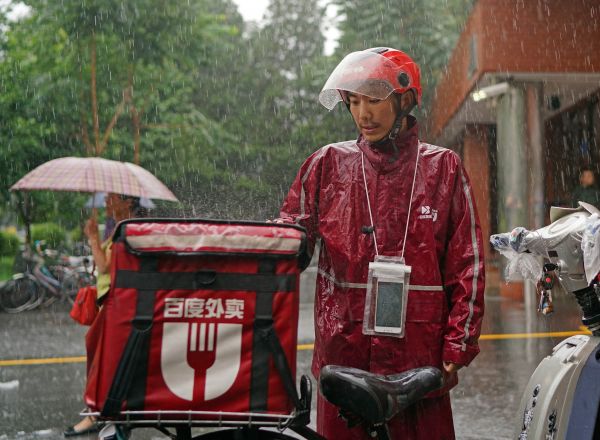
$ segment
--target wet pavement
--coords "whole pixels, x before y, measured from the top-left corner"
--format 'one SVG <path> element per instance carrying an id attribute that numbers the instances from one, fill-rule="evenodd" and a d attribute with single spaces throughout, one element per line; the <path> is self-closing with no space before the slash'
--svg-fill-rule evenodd
<path id="1" fill-rule="evenodd" d="M 79 359 L 67 359 L 84 355 L 84 335 L 86 328 L 76 324 L 68 317 L 68 306 L 56 303 L 51 308 L 12 315 L 0 312 L 0 403 L 0 440 L 41 438 L 50 440 L 62 438 L 62 432 L 65 427 L 78 421 L 78 413 L 83 407 L 81 396 L 85 377 L 85 363 Z M 490 439 L 510 439 L 515 423 L 521 423 L 517 414 L 521 391 L 538 363 L 563 337 L 542 337 L 541 338 L 482 340 L 480 354 L 470 366 L 460 372 L 460 383 L 452 393 L 457 439 L 479 440 Z M 505 334 L 578 330 L 580 326 L 579 313 L 573 298 L 562 296 L 556 297 L 556 313 L 548 319 L 536 314 L 532 306 L 527 308 L 523 303 L 488 292 L 486 296 L 486 311 L 483 334 Z M 305 288 L 302 296 L 299 344 L 312 343 L 312 305 L 309 290 Z M 309 348 L 298 351 L 298 376 L 308 373 L 312 352 Z M 6 360 L 40 359 L 41 358 L 66 358 L 64 363 L 54 362 L 42 365 L 29 365 L 19 362 L 15 365 L 6 365 Z M 150 429 L 134 430 L 133 439 L 165 438 L 160 432 Z"/>

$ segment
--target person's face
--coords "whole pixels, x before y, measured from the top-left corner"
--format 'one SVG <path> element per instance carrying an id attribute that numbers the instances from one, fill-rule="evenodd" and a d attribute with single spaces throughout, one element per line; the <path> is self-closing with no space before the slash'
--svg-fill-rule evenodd
<path id="1" fill-rule="evenodd" d="M 592 186 L 595 182 L 595 180 L 594 175 L 592 171 L 586 170 L 587 171 L 583 171 L 580 177 L 580 182 L 583 187 L 585 187 Z"/>
<path id="2" fill-rule="evenodd" d="M 120 221 L 131 217 L 131 211 L 130 207 L 131 203 L 131 200 L 123 200 L 118 194 L 110 193 L 106 196 L 106 214 L 111 217 L 115 219 L 116 221 Z"/>
<path id="3" fill-rule="evenodd" d="M 376 99 L 364 95 L 349 93 L 348 100 L 351 114 L 360 132 L 367 141 L 371 142 L 375 142 L 380 140 L 389 133 L 395 121 L 397 112 L 396 106 L 396 101 L 393 94 L 389 96 L 384 100 Z"/>

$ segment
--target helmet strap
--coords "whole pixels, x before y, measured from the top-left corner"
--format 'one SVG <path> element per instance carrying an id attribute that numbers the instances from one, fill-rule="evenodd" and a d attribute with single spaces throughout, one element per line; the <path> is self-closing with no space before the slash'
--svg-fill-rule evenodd
<path id="1" fill-rule="evenodd" d="M 387 136 L 384 137 L 380 140 L 373 143 L 376 145 L 381 144 L 388 140 L 394 141 L 398 135 L 402 127 L 402 123 L 404 118 L 410 114 L 416 105 L 414 102 L 404 110 L 400 109 L 390 130 Z M 344 100 L 343 102 L 350 113 L 351 113 L 350 104 Z"/>
<path id="2" fill-rule="evenodd" d="M 402 127 L 402 123 L 405 117 L 408 116 L 415 106 L 413 102 L 409 107 L 404 110 L 400 110 L 389 133 L 388 134 L 387 138 L 393 141 L 398 135 Z"/>
<path id="3" fill-rule="evenodd" d="M 394 151 L 394 160 L 396 160 L 399 153 L 398 148 L 395 142 L 396 138 L 400 132 L 404 118 L 409 115 L 412 110 L 416 105 L 413 103 L 404 110 L 401 109 L 396 117 L 394 122 L 387 136 L 378 141 L 373 143 L 373 146 L 376 148 L 390 141 Z"/>

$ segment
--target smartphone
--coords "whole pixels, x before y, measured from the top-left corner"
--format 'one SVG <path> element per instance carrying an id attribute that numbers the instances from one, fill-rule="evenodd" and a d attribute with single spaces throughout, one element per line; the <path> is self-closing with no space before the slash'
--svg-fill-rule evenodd
<path id="1" fill-rule="evenodd" d="M 403 301 L 403 295 L 404 283 L 397 280 L 388 281 L 377 279 L 377 289 L 375 309 L 375 321 L 374 330 L 378 332 L 399 334 L 403 332 L 402 316 L 403 316 L 402 310 L 404 306 Z"/>

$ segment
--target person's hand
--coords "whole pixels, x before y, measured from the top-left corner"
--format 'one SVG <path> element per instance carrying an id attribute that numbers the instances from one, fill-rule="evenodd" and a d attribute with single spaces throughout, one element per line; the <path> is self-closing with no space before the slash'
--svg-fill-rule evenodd
<path id="1" fill-rule="evenodd" d="M 364 419 L 352 412 L 348 410 L 341 408 L 339 408 L 338 416 L 343 420 L 346 422 L 348 428 L 352 428 L 361 424 L 364 422 Z"/>
<path id="2" fill-rule="evenodd" d="M 444 362 L 446 361 L 443 362 L 444 372 L 448 375 L 453 374 L 463 367 L 463 365 L 458 364 L 450 362 Z"/>
<path id="3" fill-rule="evenodd" d="M 92 217 L 87 220 L 83 231 L 86 236 L 90 242 L 97 241 L 99 241 L 99 237 L 98 226 L 96 219 Z"/>

